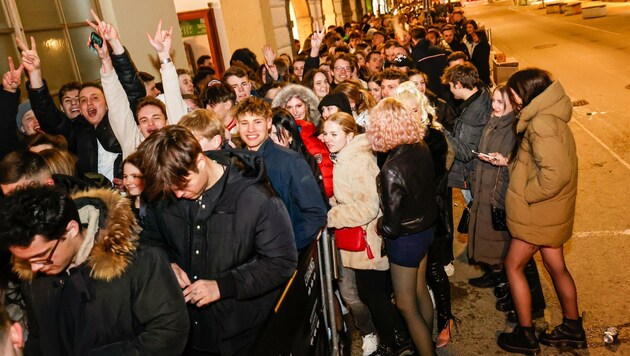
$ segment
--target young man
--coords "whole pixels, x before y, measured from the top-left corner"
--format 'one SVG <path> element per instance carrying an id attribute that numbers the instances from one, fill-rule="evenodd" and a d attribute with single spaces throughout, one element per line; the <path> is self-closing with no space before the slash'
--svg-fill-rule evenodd
<path id="1" fill-rule="evenodd" d="M 394 97 L 396 88 L 402 83 L 408 80 L 408 76 L 404 72 L 399 69 L 395 68 L 387 68 L 380 74 L 381 82 L 381 92 L 382 98 Z"/>
<path id="2" fill-rule="evenodd" d="M 455 28 L 451 25 L 447 25 L 442 28 L 442 36 L 452 52 L 460 51 L 465 52 L 467 51 L 466 45 L 461 42 L 455 36 Z"/>
<path id="3" fill-rule="evenodd" d="M 237 105 L 234 115 L 237 120 L 241 139 L 246 145 L 249 150 L 256 151 L 262 156 L 271 185 L 278 193 L 285 205 L 290 215 L 298 251 L 305 249 L 317 236 L 321 228 L 326 225 L 327 215 L 326 208 L 316 181 L 307 163 L 301 155 L 294 151 L 275 144 L 269 136 L 272 123 L 271 106 L 260 98 L 249 98 Z"/>
<path id="4" fill-rule="evenodd" d="M 384 58 L 383 60 L 383 56 L 380 52 L 374 51 L 370 51 L 372 52 L 369 52 L 366 58 L 366 62 L 365 66 L 368 70 L 371 76 L 372 75 L 382 72 L 383 68 Z"/>
<path id="5" fill-rule="evenodd" d="M 258 331 L 270 313 L 284 283 L 291 277 L 298 263 L 291 224 L 285 207 L 269 186 L 260 157 L 243 151 L 214 151 L 205 153 L 189 129 L 174 125 L 166 127 L 152 135 L 139 146 L 146 188 L 144 192 L 151 201 L 168 195 L 171 199 L 161 201 L 154 209 L 149 210 L 145 223 L 145 230 L 155 243 L 166 250 L 188 306 L 191 327 L 186 354 L 233 355 L 245 355 L 253 343 Z"/>
<path id="6" fill-rule="evenodd" d="M 469 63 L 464 63 L 447 69 L 442 77 L 443 84 L 448 84 L 455 98 L 463 101 L 456 110 L 457 117 L 454 126 L 452 136 L 447 130 L 444 133 L 455 152 L 455 159 L 448 175 L 448 187 L 461 189 L 467 204 L 472 198 L 470 192 L 470 176 L 473 170 L 475 160 L 478 155 L 472 152 L 477 149 L 484 128 L 489 119 L 491 110 L 491 95 L 481 80 L 475 67 Z"/>
<path id="7" fill-rule="evenodd" d="M 337 54 L 333 57 L 331 61 L 333 72 L 333 81 L 330 85 L 332 90 L 339 84 L 347 80 L 352 79 L 353 73 L 356 69 L 356 58 L 352 55 L 343 52 Z"/>
<path id="8" fill-rule="evenodd" d="M 202 105 L 206 110 L 213 111 L 216 115 L 223 123 L 228 131 L 233 135 L 237 134 L 238 130 L 236 120 L 231 114 L 232 109 L 236 106 L 236 95 L 231 86 L 224 83 L 216 82 L 218 84 L 207 87 L 204 91 L 201 96 Z"/>
<path id="9" fill-rule="evenodd" d="M 232 87 L 236 95 L 236 103 L 240 102 L 243 100 L 252 96 L 252 85 L 248 76 L 247 71 L 239 66 L 232 66 L 225 71 L 222 78 L 222 81 L 231 87 Z"/>
<path id="10" fill-rule="evenodd" d="M 145 87 L 146 92 L 147 96 L 154 97 L 156 97 L 161 94 L 160 90 L 156 87 L 155 78 L 154 76 L 146 72 L 138 72 L 138 74 Z"/>
<path id="11" fill-rule="evenodd" d="M 138 226 L 126 198 L 111 190 L 90 190 L 71 198 L 50 187 L 35 187 L 16 191 L 2 202 L 0 209 L 0 242 L 13 253 L 13 269 L 22 281 L 20 288 L 24 296 L 29 324 L 29 333 L 25 349 L 25 354 L 70 355 L 105 354 L 131 354 L 180 355 L 184 348 L 188 327 L 185 305 L 165 255 L 156 249 L 138 245 Z"/>
<path id="12" fill-rule="evenodd" d="M 17 189 L 27 187 L 33 184 L 40 185 L 45 185 L 54 186 L 54 182 L 52 174 L 48 166 L 42 156 L 34 152 L 24 150 L 20 150 L 9 153 L 0 162 L 0 187 L 3 195 L 7 196 Z"/>
<path id="13" fill-rule="evenodd" d="M 426 74 L 429 80 L 427 84 L 428 89 L 439 97 L 445 99 L 446 93 L 441 81 L 441 76 L 447 64 L 447 56 L 445 51 L 441 48 L 432 44 L 426 37 L 427 32 L 424 27 L 417 27 L 410 30 L 411 40 L 413 45 L 412 56 L 416 64 L 416 69 Z"/>

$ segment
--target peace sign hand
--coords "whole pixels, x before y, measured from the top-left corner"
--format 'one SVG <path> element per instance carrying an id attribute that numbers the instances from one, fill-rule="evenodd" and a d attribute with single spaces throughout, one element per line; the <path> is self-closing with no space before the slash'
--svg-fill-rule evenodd
<path id="1" fill-rule="evenodd" d="M 321 30 L 318 23 L 316 23 L 315 26 L 315 30 L 312 35 L 311 40 L 311 48 L 320 50 L 319 49 L 321 46 L 324 36 L 324 32 L 323 23 Z"/>
<path id="2" fill-rule="evenodd" d="M 22 64 L 29 74 L 35 71 L 41 71 L 41 62 L 37 52 L 36 45 L 36 41 L 32 35 L 30 38 L 31 46 L 30 50 L 27 45 L 23 41 L 16 37 L 16 41 L 18 46 L 21 50 L 22 58 Z"/>
<path id="3" fill-rule="evenodd" d="M 124 48 L 121 44 L 119 34 L 117 30 L 113 25 L 101 20 L 93 9 L 90 9 L 91 14 L 95 21 L 94 23 L 86 18 L 86 23 L 94 29 L 104 40 L 108 41 L 111 47 L 114 54 L 120 54 L 124 53 Z"/>
<path id="4" fill-rule="evenodd" d="M 4 90 L 8 92 L 15 93 L 20 85 L 21 83 L 21 78 L 24 67 L 23 63 L 16 69 L 15 69 L 13 61 L 11 57 L 8 57 L 9 70 L 3 76 L 2 84 Z"/>

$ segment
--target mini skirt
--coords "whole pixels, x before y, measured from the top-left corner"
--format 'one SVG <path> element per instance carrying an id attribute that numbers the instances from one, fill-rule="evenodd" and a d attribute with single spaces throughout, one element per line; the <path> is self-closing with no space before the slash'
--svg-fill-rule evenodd
<path id="1" fill-rule="evenodd" d="M 426 254 L 434 238 L 434 230 L 432 227 L 421 232 L 408 235 L 404 235 L 394 239 L 386 239 L 386 252 L 390 263 L 406 267 L 417 268 L 419 264 Z"/>

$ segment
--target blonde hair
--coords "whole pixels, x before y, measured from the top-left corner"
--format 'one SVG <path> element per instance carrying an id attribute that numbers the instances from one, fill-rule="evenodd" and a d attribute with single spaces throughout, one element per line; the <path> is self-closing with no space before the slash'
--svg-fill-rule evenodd
<path id="1" fill-rule="evenodd" d="M 355 120 L 353 116 L 347 113 L 343 112 L 338 112 L 331 115 L 326 121 L 334 122 L 338 124 L 346 134 L 353 133 L 354 135 L 358 135 L 358 125 Z"/>
<path id="2" fill-rule="evenodd" d="M 425 134 L 425 127 L 417 120 L 413 116 L 400 101 L 392 98 L 385 98 L 379 102 L 375 108 L 370 111 L 370 123 L 367 129 L 367 136 L 373 151 L 386 152 L 400 145 L 407 144 L 413 144 L 422 140 Z"/>
<path id="3" fill-rule="evenodd" d="M 76 168 L 77 158 L 73 154 L 69 152 L 56 149 L 46 149 L 39 152 L 39 153 L 44 159 L 50 170 L 51 174 L 62 174 L 70 176 L 76 176 Z"/>
<path id="4" fill-rule="evenodd" d="M 417 88 L 413 82 L 407 81 L 400 84 L 396 89 L 396 99 L 400 101 L 409 100 L 413 102 L 421 111 L 420 113 L 420 117 L 422 124 L 426 126 L 430 125 L 432 121 L 437 121 L 435 120 L 431 120 L 430 116 L 435 118 L 436 114 L 436 110 L 431 104 L 426 96 L 421 92 Z"/>
<path id="5" fill-rule="evenodd" d="M 225 126 L 222 121 L 218 118 L 214 112 L 204 109 L 198 109 L 183 116 L 178 123 L 178 125 L 187 128 L 192 132 L 206 138 L 206 139 L 210 140 L 217 135 L 221 136 L 223 142 L 225 137 Z"/>

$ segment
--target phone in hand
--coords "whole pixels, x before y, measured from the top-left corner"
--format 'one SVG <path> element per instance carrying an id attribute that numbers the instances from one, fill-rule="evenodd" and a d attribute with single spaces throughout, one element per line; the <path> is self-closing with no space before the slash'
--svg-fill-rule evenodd
<path id="1" fill-rule="evenodd" d="M 491 159 L 493 160 L 497 158 L 486 153 L 481 153 L 474 150 L 471 150 L 472 152 L 473 153 L 489 159 Z"/>
<path id="2" fill-rule="evenodd" d="M 91 51 L 97 54 L 97 51 L 94 45 L 96 44 L 97 45 L 100 47 L 102 47 L 103 43 L 103 41 L 102 37 L 95 32 L 91 32 L 90 37 L 90 44 L 89 46 Z"/>

